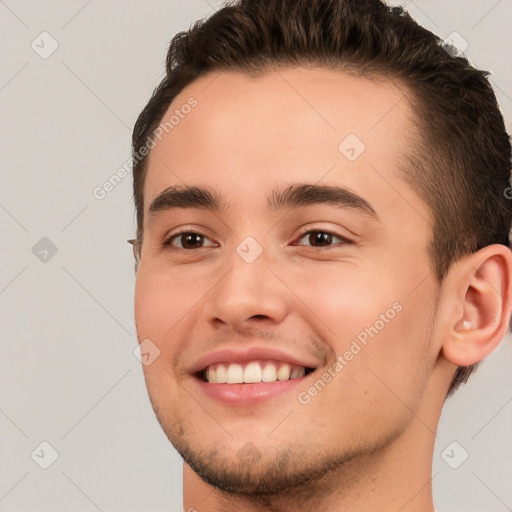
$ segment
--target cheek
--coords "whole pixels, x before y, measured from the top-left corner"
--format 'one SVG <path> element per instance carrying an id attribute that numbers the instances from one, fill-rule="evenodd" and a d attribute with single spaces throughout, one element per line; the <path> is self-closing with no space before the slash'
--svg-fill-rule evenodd
<path id="1" fill-rule="evenodd" d="M 342 263 L 315 262 L 309 269 L 302 269 L 300 273 L 288 273 L 286 281 L 290 288 L 304 303 L 310 311 L 310 317 L 316 326 L 321 327 L 321 331 L 334 349 L 344 350 L 346 342 L 356 336 L 367 327 L 374 324 L 379 319 L 379 315 L 386 313 L 397 299 L 397 294 L 389 291 L 389 286 L 382 283 L 371 275 L 355 265 Z"/>
<path id="2" fill-rule="evenodd" d="M 148 364 L 141 364 L 148 392 L 153 406 L 162 411 L 161 414 L 170 407 L 172 409 L 178 401 L 178 396 L 173 377 L 169 373 L 172 364 L 175 348 L 172 342 L 173 327 L 179 328 L 179 319 L 183 317 L 186 312 L 184 302 L 184 293 L 175 286 L 171 286 L 168 278 L 163 278 L 161 273 L 150 271 L 141 265 L 138 270 L 135 288 L 134 309 L 135 321 L 139 343 L 149 343 L 144 340 L 151 340 L 151 353 L 155 353 L 154 344 L 158 348 L 159 352 L 157 357 Z"/>
<path id="3" fill-rule="evenodd" d="M 192 287 L 187 287 L 177 279 L 173 279 L 171 274 L 166 275 L 148 270 L 140 267 L 137 276 L 135 288 L 134 311 L 139 339 L 149 338 L 157 343 L 164 338 L 191 309 L 194 303 L 193 291 Z"/>
<path id="4" fill-rule="evenodd" d="M 319 286 L 318 281 L 308 280 L 303 282 L 304 287 L 297 294 L 301 296 L 308 290 L 307 302 L 321 321 L 315 320 L 316 325 L 324 324 L 331 330 L 324 337 L 338 358 L 338 366 L 330 366 L 332 378 L 324 373 L 329 382 L 318 395 L 311 399 L 310 407 L 315 411 L 315 421 L 337 426 L 332 430 L 334 443 L 338 431 L 351 432 L 355 425 L 373 424 L 376 432 L 400 427 L 410 420 L 410 410 L 418 410 L 429 376 L 428 365 L 435 360 L 434 354 L 428 354 L 429 346 L 425 318 L 430 316 L 429 291 L 426 284 L 410 294 L 410 288 L 405 285 L 405 281 L 389 280 L 375 285 L 373 280 L 366 281 L 359 276 L 337 276 L 323 276 L 324 286 Z"/>
<path id="5" fill-rule="evenodd" d="M 208 290 L 199 284 L 201 277 L 177 268 L 172 270 L 162 270 L 140 265 L 135 286 L 134 310 L 137 333 L 139 342 L 148 339 L 158 347 L 159 354 L 150 365 L 142 365 L 148 389 L 155 401 L 159 402 L 159 398 L 164 392 L 166 401 L 173 401 L 172 396 L 178 397 L 180 391 L 176 389 L 175 377 L 170 374 L 177 370 L 175 364 L 187 341 L 190 332 L 191 324 L 197 323 L 197 318 L 201 311 L 202 304 L 201 299 Z"/>
<path id="6" fill-rule="evenodd" d="M 298 296 L 302 298 L 310 311 L 310 321 L 324 337 L 337 356 L 346 356 L 351 375 L 350 381 L 363 385 L 367 381 L 375 381 L 375 374 L 383 377 L 399 389 L 414 382 L 419 369 L 423 370 L 436 359 L 436 354 L 429 353 L 428 324 L 431 320 L 433 287 L 430 280 L 426 280 L 412 292 L 414 280 L 404 265 L 395 268 L 402 268 L 401 272 L 385 272 L 382 265 L 376 264 L 381 270 L 372 273 L 369 268 L 366 273 L 357 271 L 351 266 L 338 265 L 317 269 L 311 272 L 302 272 L 300 278 L 290 276 L 290 286 Z"/>

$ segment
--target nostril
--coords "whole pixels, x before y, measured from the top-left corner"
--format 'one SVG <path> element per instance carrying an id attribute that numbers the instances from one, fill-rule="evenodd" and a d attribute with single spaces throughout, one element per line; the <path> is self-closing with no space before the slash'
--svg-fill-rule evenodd
<path id="1" fill-rule="evenodd" d="M 258 314 L 259 315 L 254 315 L 250 318 L 253 319 L 265 319 L 269 318 L 267 316 Z"/>

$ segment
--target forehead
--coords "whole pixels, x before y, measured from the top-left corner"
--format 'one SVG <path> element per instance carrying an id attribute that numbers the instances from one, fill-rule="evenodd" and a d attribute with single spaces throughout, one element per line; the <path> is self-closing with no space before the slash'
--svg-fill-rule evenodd
<path id="1" fill-rule="evenodd" d="M 384 208 L 397 208 L 397 198 L 422 202 L 400 177 L 399 169 L 416 130 L 408 90 L 397 82 L 380 78 L 366 78 L 347 73 L 321 69 L 284 68 L 251 77 L 243 73 L 227 72 L 208 74 L 193 82 L 177 96 L 162 119 L 162 127 L 170 119 L 150 155 L 144 191 L 145 211 L 156 196 L 171 185 L 203 185 L 222 190 L 230 202 L 258 202 L 277 184 L 294 182 L 338 184 L 373 197 Z"/>

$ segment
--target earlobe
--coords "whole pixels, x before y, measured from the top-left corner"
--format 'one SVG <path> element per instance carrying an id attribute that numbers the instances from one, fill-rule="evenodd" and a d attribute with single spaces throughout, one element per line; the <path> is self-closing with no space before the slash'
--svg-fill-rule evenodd
<path id="1" fill-rule="evenodd" d="M 456 313 L 450 318 L 442 348 L 442 354 L 449 361 L 459 366 L 467 366 L 477 363 L 486 357 L 499 345 L 508 330 L 512 306 L 512 251 L 503 245 L 494 244 L 469 255 L 457 262 L 447 283 L 451 289 L 446 290 L 452 302 L 452 310 Z"/>

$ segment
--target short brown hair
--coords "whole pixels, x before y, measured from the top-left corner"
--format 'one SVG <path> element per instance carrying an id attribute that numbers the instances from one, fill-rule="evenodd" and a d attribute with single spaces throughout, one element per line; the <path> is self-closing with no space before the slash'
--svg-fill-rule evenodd
<path id="1" fill-rule="evenodd" d="M 433 214 L 433 236 L 429 246 L 429 255 L 433 270 L 439 282 L 443 280 L 451 264 L 465 255 L 495 243 L 508 246 L 512 214 L 510 189 L 511 145 L 494 93 L 487 79 L 488 72 L 476 69 L 462 56 L 456 57 L 440 38 L 419 25 L 400 7 L 389 7 L 379 0 L 239 0 L 230 2 L 207 19 L 196 22 L 190 30 L 178 33 L 171 41 L 166 62 L 166 76 L 158 86 L 135 124 L 132 138 L 134 195 L 137 218 L 137 238 L 142 245 L 143 233 L 143 191 L 148 156 L 140 157 L 140 151 L 159 124 L 172 101 L 188 85 L 206 72 L 237 71 L 254 74 L 285 66 L 315 66 L 373 76 L 382 76 L 400 80 L 411 94 L 418 130 L 402 171 L 406 180 L 427 203 Z M 448 396 L 476 370 L 476 365 L 457 368 Z"/>

